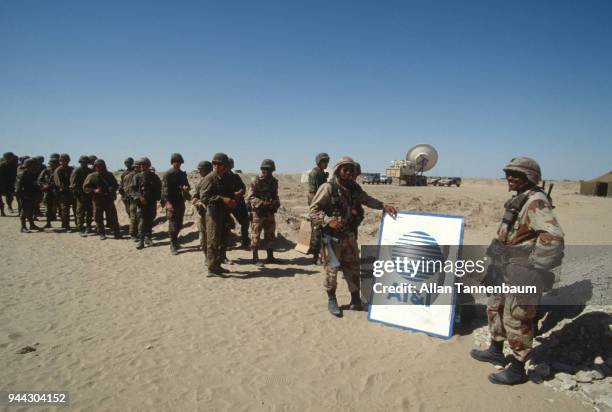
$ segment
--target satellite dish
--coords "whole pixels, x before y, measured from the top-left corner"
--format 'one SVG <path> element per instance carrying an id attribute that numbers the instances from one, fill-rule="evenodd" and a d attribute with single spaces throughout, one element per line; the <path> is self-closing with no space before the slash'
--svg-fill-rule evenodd
<path id="1" fill-rule="evenodd" d="M 436 165 L 438 158 L 438 154 L 435 148 L 428 144 L 418 144 L 409 150 L 406 155 L 406 160 L 416 165 L 418 171 L 421 172 L 427 171 L 431 169 Z"/>

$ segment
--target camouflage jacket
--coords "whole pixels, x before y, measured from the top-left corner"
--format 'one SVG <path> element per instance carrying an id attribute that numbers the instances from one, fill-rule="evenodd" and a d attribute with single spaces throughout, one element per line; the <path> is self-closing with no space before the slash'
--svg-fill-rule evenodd
<path id="1" fill-rule="evenodd" d="M 86 166 L 79 166 L 72 171 L 70 178 L 70 188 L 75 196 L 83 195 L 83 185 L 87 177 L 93 171 Z"/>
<path id="2" fill-rule="evenodd" d="M 54 183 L 53 176 L 54 171 L 48 168 L 47 168 L 42 171 L 38 177 L 38 183 L 42 190 L 47 193 L 52 193 L 55 191 L 55 187 Z"/>
<path id="3" fill-rule="evenodd" d="M 202 202 L 203 195 L 204 183 L 205 177 L 201 177 L 199 181 L 195 184 L 195 192 L 192 197 L 192 202 L 201 216 L 204 216 L 206 212 L 206 205 Z"/>
<path id="4" fill-rule="evenodd" d="M 270 215 L 276 213 L 280 206 L 280 201 L 278 193 L 278 180 L 272 176 L 267 177 L 257 176 L 252 179 L 249 185 L 247 192 L 246 203 L 251 207 L 249 208 L 259 216 Z M 264 205 L 264 201 L 271 201 L 271 205 Z"/>
<path id="5" fill-rule="evenodd" d="M 10 192 L 11 193 L 15 191 L 15 186 L 17 174 L 17 162 L 9 162 L 3 159 L 0 162 L 0 193 Z"/>
<path id="6" fill-rule="evenodd" d="M 156 173 L 150 171 L 145 173 L 145 172 L 134 173 L 128 186 L 126 186 L 127 191 L 127 195 L 131 197 L 135 201 L 139 201 L 140 197 L 144 197 L 148 203 L 155 203 L 161 199 L 161 186 L 162 184 L 160 179 Z"/>
<path id="7" fill-rule="evenodd" d="M 357 183 L 352 181 L 346 186 L 341 185 L 335 177 L 329 182 L 327 182 L 320 186 L 314 197 L 310 206 L 309 213 L 311 220 L 315 226 L 319 226 L 331 232 L 337 236 L 341 236 L 347 233 L 356 231 L 364 216 L 360 214 L 360 206 L 364 205 L 370 208 L 380 210 L 384 207 L 382 202 L 368 195 Z M 329 222 L 335 219 L 345 223 L 343 230 L 339 232 L 331 230 L 328 226 Z"/>
<path id="8" fill-rule="evenodd" d="M 114 199 L 116 196 L 116 191 L 118 187 L 117 180 L 111 172 L 105 170 L 100 172 L 94 171 L 87 176 L 82 186 L 85 193 L 89 193 L 92 194 L 94 199 L 104 197 L 110 197 Z M 101 189 L 100 193 L 94 193 L 94 189 Z"/>
<path id="9" fill-rule="evenodd" d="M 162 179 L 161 202 L 164 203 L 169 200 L 170 203 L 181 202 L 185 201 L 181 187 L 186 185 L 189 189 L 189 184 L 186 172 L 179 169 L 170 168 L 164 175 Z"/>
<path id="10" fill-rule="evenodd" d="M 40 188 L 38 185 L 36 175 L 34 171 L 22 170 L 18 175 L 16 179 L 15 187 L 15 191 L 21 199 L 30 200 L 35 200 L 38 196 L 40 192 Z"/>
<path id="11" fill-rule="evenodd" d="M 535 268 L 546 270 L 551 269 L 559 265 L 563 257 L 564 245 L 564 233 L 555 217 L 549 200 L 543 191 L 535 189 L 530 189 L 527 191 L 519 194 L 506 202 L 505 209 L 511 208 L 519 202 L 520 209 L 514 223 L 502 221 L 497 233 L 497 240 L 503 244 L 509 246 L 514 256 L 527 256 L 530 264 Z M 520 196 L 526 196 L 526 199 L 520 199 Z"/>
<path id="12" fill-rule="evenodd" d="M 133 167 L 129 169 L 124 171 L 120 176 L 118 192 L 124 198 L 129 198 L 128 192 L 130 191 L 131 182 L 136 173 Z"/>
<path id="13" fill-rule="evenodd" d="M 70 193 L 70 184 L 71 184 L 70 180 L 73 169 L 71 166 L 60 166 L 55 169 L 53 177 L 55 186 L 58 192 L 63 193 Z"/>
<path id="14" fill-rule="evenodd" d="M 317 166 L 310 171 L 308 178 L 308 189 L 309 193 L 316 193 L 318 189 L 323 183 L 327 182 L 328 173 L 323 171 Z"/>
<path id="15" fill-rule="evenodd" d="M 222 176 L 218 174 L 215 169 L 202 179 L 199 191 L 199 198 L 202 203 L 208 207 L 209 206 L 213 205 L 221 207 L 226 207 L 223 201 L 223 197 L 228 197 L 233 198 L 234 194 L 233 189 L 233 184 L 230 177 L 227 173 Z"/>

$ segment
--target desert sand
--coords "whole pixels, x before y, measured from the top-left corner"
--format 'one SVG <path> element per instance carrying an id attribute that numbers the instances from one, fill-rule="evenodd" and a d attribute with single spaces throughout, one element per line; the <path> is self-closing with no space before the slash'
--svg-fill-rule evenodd
<path id="1" fill-rule="evenodd" d="M 491 385 L 486 378 L 495 368 L 472 360 L 468 353 L 474 342 L 471 329 L 444 340 L 368 322 L 366 312 L 345 311 L 343 319 L 333 318 L 327 311 L 320 267 L 311 264 L 311 259 L 293 250 L 302 214 L 306 213 L 306 188 L 297 175 L 279 175 L 282 207 L 277 216 L 281 264 L 259 269 L 249 264 L 250 252 L 232 249 L 228 254 L 235 262 L 226 278 L 206 278 L 193 213 L 188 211 L 180 255 L 170 256 L 165 222 L 155 227 L 156 246 L 139 251 L 131 241 L 55 233 L 49 229 L 42 233 L 21 234 L 17 217 L 0 218 L 1 259 L 0 290 L 0 390 L 64 390 L 70 392 L 70 410 L 232 410 L 417 410 L 421 411 L 442 410 L 544 410 L 573 411 L 594 409 L 577 398 L 531 382 L 514 388 Z M 502 180 L 466 180 L 461 187 L 426 187 L 364 186 L 367 193 L 403 209 L 465 215 L 465 243 L 486 245 L 495 232 L 508 193 Z M 612 199 L 579 196 L 577 182 L 557 182 L 553 192 L 557 216 L 565 231 L 567 244 L 612 244 Z M 381 212 L 368 211 L 359 235 L 361 243 L 375 243 Z M 339 283 L 339 302 L 346 305 L 350 299 L 344 283 Z M 121 224 L 128 223 L 122 205 L 118 203 Z M 37 350 L 26 354 L 16 354 L 25 345 Z"/>

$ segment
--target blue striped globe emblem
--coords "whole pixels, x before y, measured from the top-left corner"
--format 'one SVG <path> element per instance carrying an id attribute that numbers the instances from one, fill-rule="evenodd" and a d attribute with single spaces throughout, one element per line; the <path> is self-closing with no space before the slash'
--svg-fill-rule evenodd
<path id="1" fill-rule="evenodd" d="M 408 259 L 408 271 L 398 271 L 397 274 L 407 281 L 421 283 L 429 280 L 436 274 L 433 270 L 433 264 L 425 265 L 425 261 L 444 261 L 443 254 L 435 238 L 425 232 L 419 231 L 413 231 L 401 236 L 392 247 L 391 254 L 394 261 L 398 258 L 403 262 L 404 258 Z M 419 267 L 415 274 L 410 261 L 421 262 Z"/>

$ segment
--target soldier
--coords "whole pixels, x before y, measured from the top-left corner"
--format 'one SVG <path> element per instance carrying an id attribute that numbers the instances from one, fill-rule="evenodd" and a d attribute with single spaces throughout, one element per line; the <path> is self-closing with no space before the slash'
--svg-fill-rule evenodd
<path id="1" fill-rule="evenodd" d="M 41 172 L 38 178 L 38 183 L 43 193 L 43 200 L 46 210 L 46 224 L 43 228 L 51 228 L 51 222 L 57 219 L 57 198 L 56 191 L 53 179 L 54 170 L 59 166 L 59 160 L 56 158 L 49 158 L 48 167 Z"/>
<path id="2" fill-rule="evenodd" d="M 53 177 L 55 186 L 57 191 L 59 208 L 62 225 L 62 230 L 66 232 L 70 232 L 70 212 L 73 202 L 73 196 L 70 187 L 70 179 L 73 169 L 69 164 L 70 160 L 70 156 L 64 152 L 59 158 L 60 166 L 55 169 Z"/>
<path id="3" fill-rule="evenodd" d="M 8 209 L 12 214 L 14 211 L 12 207 L 15 184 L 17 175 L 18 159 L 16 155 L 12 152 L 8 152 L 3 154 L 2 160 L 0 160 L 0 216 L 6 216 L 4 206 L 3 197 L 5 197 Z"/>
<path id="4" fill-rule="evenodd" d="M 128 194 L 131 198 L 130 204 L 137 207 L 136 215 L 138 219 L 138 244 L 137 249 L 141 249 L 147 246 L 153 246 L 152 233 L 153 223 L 156 213 L 157 203 L 161 198 L 161 181 L 155 173 L 151 171 L 151 163 L 148 158 L 143 157 L 137 160 L 137 171 L 131 180 L 128 190 Z"/>
<path id="5" fill-rule="evenodd" d="M 223 153 L 216 153 L 213 157 L 212 162 L 214 170 L 204 178 L 199 192 L 201 201 L 206 207 L 206 237 L 208 277 L 218 276 L 222 273 L 226 273 L 229 271 L 221 267 L 222 257 L 222 247 L 225 243 L 227 219 L 229 219 L 231 209 L 235 208 L 237 203 L 234 198 L 233 185 L 227 174 L 229 167 L 229 159 L 227 155 Z"/>
<path id="6" fill-rule="evenodd" d="M 310 172 L 308 178 L 308 205 L 310 205 L 319 187 L 328 180 L 329 174 L 325 170 L 327 169 L 329 162 L 329 155 L 326 153 L 319 153 L 315 159 L 316 165 Z M 307 254 L 313 254 L 314 263 L 318 265 L 322 263 L 320 258 L 321 244 L 321 233 L 320 228 L 311 221 L 311 233 L 310 246 Z"/>
<path id="7" fill-rule="evenodd" d="M 310 217 L 314 224 L 321 228 L 323 235 L 323 260 L 325 272 L 324 286 L 328 295 L 328 309 L 333 316 L 342 317 L 342 312 L 338 305 L 335 293 L 337 286 L 337 272 L 341 269 L 351 294 L 350 310 L 362 310 L 362 304 L 360 296 L 360 283 L 359 252 L 355 235 L 359 222 L 357 215 L 358 206 L 362 205 L 379 210 L 383 210 L 394 217 L 398 213 L 395 208 L 369 196 L 353 181 L 354 167 L 355 163 L 352 158 L 344 156 L 337 161 L 334 167 L 334 175 L 332 180 L 320 186 L 310 205 Z"/>
<path id="8" fill-rule="evenodd" d="M 264 159 L 260 165 L 261 174 L 253 178 L 250 183 L 246 201 L 249 205 L 252 212 L 251 241 L 251 247 L 253 255 L 253 262 L 257 267 L 262 267 L 263 263 L 259 261 L 258 250 L 265 249 L 267 253 L 266 263 L 276 263 L 273 253 L 272 244 L 275 238 L 276 225 L 275 218 L 275 214 L 280 206 L 280 200 L 278 194 L 278 180 L 272 175 L 275 170 L 275 164 L 273 160 L 269 159 Z M 263 242 L 260 238 L 263 230 L 264 235 Z"/>
<path id="9" fill-rule="evenodd" d="M 246 191 L 246 187 L 240 176 L 232 171 L 234 167 L 234 160 L 230 157 L 229 162 L 230 171 L 228 172 L 229 176 L 233 183 L 233 189 L 237 203 L 236 208 L 232 209 L 232 214 L 241 226 L 241 247 L 246 248 L 250 245 L 249 232 L 249 213 L 244 198 Z"/>
<path id="10" fill-rule="evenodd" d="M 161 201 L 162 205 L 166 210 L 169 224 L 168 229 L 170 237 L 170 247 L 172 255 L 178 254 L 177 249 L 179 248 L 178 235 L 183 226 L 183 221 L 185 210 L 185 200 L 190 200 L 190 196 L 189 192 L 190 188 L 186 172 L 180 169 L 181 166 L 184 162 L 183 157 L 178 153 L 171 154 L 171 161 L 172 166 L 164 175 L 162 181 L 162 188 Z"/>
<path id="11" fill-rule="evenodd" d="M 101 159 L 97 159 L 94 164 L 95 171 L 91 172 L 86 178 L 83 184 L 83 190 L 92 196 L 94 208 L 94 217 L 99 235 L 102 240 L 106 239 L 105 231 L 104 214 L 108 224 L 113 231 L 115 239 L 121 239 L 117 214 L 114 202 L 116 198 L 116 193 L 118 184 L 113 174 L 107 170 L 105 162 Z"/>
<path id="12" fill-rule="evenodd" d="M 192 203 L 198 212 L 200 217 L 198 223 L 200 246 L 206 259 L 207 246 L 206 231 L 206 207 L 202 201 L 204 179 L 213 169 L 212 163 L 208 161 L 202 161 L 198 163 L 198 171 L 201 177 L 195 187 L 195 193 L 192 199 Z"/>
<path id="13" fill-rule="evenodd" d="M 492 242 L 487 252 L 493 263 L 490 267 L 487 276 L 496 276 L 495 283 L 505 282 L 510 285 L 532 285 L 537 287 L 537 293 L 528 295 L 496 294 L 491 296 L 487 305 L 487 313 L 491 340 L 490 347 L 485 350 L 472 350 L 470 354 L 474 359 L 502 366 L 507 363 L 503 353 L 503 343 L 507 338 L 512 354 L 509 358 L 509 366 L 501 372 L 489 374 L 489 380 L 496 384 L 512 385 L 525 382 L 527 378 L 524 364 L 531 354 L 535 326 L 534 322 L 541 294 L 545 286 L 545 280 L 553 275 L 548 271 L 561 263 L 564 249 L 564 234 L 554 215 L 549 198 L 538 185 L 541 178 L 540 167 L 535 160 L 524 157 L 512 158 L 504 170 L 509 190 L 518 193 L 505 203 L 505 212 L 496 237 Z"/>
<path id="14" fill-rule="evenodd" d="M 42 171 L 46 169 L 46 165 L 44 163 L 44 156 L 37 156 L 33 158 L 37 161 L 34 169 L 34 173 L 37 179 L 41 175 Z M 34 213 L 35 219 L 40 216 L 42 216 L 41 207 L 40 207 L 43 200 L 43 193 L 39 189 L 35 203 Z"/>
<path id="15" fill-rule="evenodd" d="M 121 195 L 125 210 L 130 222 L 129 227 L 129 235 L 132 240 L 137 241 L 138 239 L 138 225 L 137 206 L 128 193 L 130 188 L 133 177 L 139 172 L 134 164 L 134 158 L 129 157 L 123 162 L 127 169 L 121 174 L 118 193 Z"/>
<path id="16" fill-rule="evenodd" d="M 20 213 L 21 229 L 21 233 L 30 233 L 30 230 L 43 230 L 34 224 L 34 211 L 36 200 L 39 196 L 40 189 L 37 183 L 36 171 L 37 167 L 37 160 L 33 158 L 29 158 L 24 163 L 24 168 L 20 172 L 16 180 L 15 190 L 21 201 L 21 215 Z M 29 223 L 30 227 L 29 231 L 26 227 L 26 219 Z"/>
<path id="17" fill-rule="evenodd" d="M 98 159 L 96 155 L 89 155 L 88 158 L 88 164 L 89 168 L 93 171 L 95 170 L 95 161 Z"/>
<path id="18" fill-rule="evenodd" d="M 81 237 L 85 237 L 86 233 L 92 233 L 93 207 L 91 194 L 85 192 L 83 188 L 84 183 L 88 175 L 93 172 L 88 167 L 89 157 L 84 155 L 79 158 L 78 162 L 80 166 L 73 170 L 70 179 L 70 188 L 76 201 L 76 207 L 75 222 Z"/>

